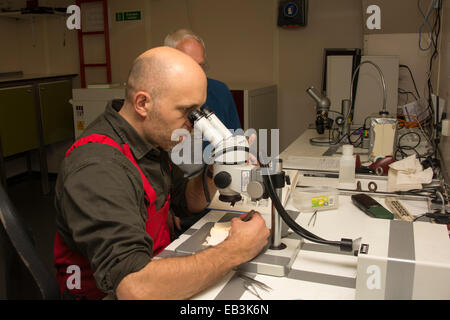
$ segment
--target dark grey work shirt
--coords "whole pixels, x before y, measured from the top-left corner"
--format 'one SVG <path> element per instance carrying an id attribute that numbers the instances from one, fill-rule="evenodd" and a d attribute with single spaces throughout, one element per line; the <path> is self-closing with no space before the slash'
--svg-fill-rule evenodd
<path id="1" fill-rule="evenodd" d="M 143 184 L 139 172 L 133 164 L 116 148 L 98 143 L 90 143 L 76 148 L 64 160 L 57 180 L 56 187 L 57 230 L 71 251 L 82 253 L 90 261 L 98 287 L 105 292 L 114 293 L 117 286 L 127 274 L 138 271 L 151 261 L 153 239 L 144 231 L 147 215 Z M 108 104 L 104 113 L 87 128 L 82 136 L 87 136 L 94 133 L 108 136 L 121 145 L 128 143 L 139 166 L 156 192 L 157 198 L 155 204 L 157 211 L 163 206 L 169 192 L 171 193 L 171 211 L 177 215 L 182 216 L 189 214 L 185 197 L 186 180 L 179 168 L 172 165 L 172 172 L 168 166 L 169 156 L 167 152 L 153 146 L 142 138 L 118 112 L 123 104 L 123 100 L 114 100 Z"/>

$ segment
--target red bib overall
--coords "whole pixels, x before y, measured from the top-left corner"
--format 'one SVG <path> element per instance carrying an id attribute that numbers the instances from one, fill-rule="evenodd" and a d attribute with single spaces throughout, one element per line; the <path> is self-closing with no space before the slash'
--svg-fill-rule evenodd
<path id="1" fill-rule="evenodd" d="M 93 275 L 93 271 L 90 266 L 89 260 L 81 254 L 71 251 L 64 242 L 60 235 L 56 233 L 54 248 L 54 260 L 57 271 L 57 280 L 60 286 L 61 294 L 67 291 L 77 299 L 101 299 L 107 295 L 98 289 Z M 168 196 L 162 208 L 157 211 L 155 207 L 156 193 L 149 182 L 144 175 L 131 152 L 128 144 L 124 144 L 122 147 L 109 137 L 96 134 L 94 134 L 77 140 L 66 153 L 66 157 L 77 147 L 89 143 L 103 143 L 118 148 L 136 167 L 139 171 L 142 179 L 145 192 L 145 197 L 147 201 L 147 211 L 146 232 L 153 240 L 153 256 L 159 254 L 170 242 L 170 233 L 167 222 L 170 200 L 170 193 Z M 81 272 L 80 289 L 74 288 L 72 290 L 73 285 L 68 286 L 67 281 L 72 275 L 77 266 Z M 69 284 L 74 283 L 69 280 Z"/>

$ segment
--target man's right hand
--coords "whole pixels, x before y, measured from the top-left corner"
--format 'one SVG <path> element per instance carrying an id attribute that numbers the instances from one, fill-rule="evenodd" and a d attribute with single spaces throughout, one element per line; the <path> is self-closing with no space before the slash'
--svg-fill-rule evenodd
<path id="1" fill-rule="evenodd" d="M 223 243 L 230 246 L 235 252 L 235 258 L 242 259 L 241 263 L 247 262 L 259 254 L 264 247 L 268 242 L 268 238 L 270 234 L 270 231 L 267 227 L 265 221 L 258 212 L 255 212 L 250 220 L 245 222 L 241 219 L 249 213 L 245 214 L 239 218 L 232 219 L 231 227 L 228 238 Z"/>

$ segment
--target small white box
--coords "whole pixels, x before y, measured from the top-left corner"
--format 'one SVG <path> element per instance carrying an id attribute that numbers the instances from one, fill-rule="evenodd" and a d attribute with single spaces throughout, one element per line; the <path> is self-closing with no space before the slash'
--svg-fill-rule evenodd
<path id="1" fill-rule="evenodd" d="M 304 188 L 298 188 L 294 191 L 293 196 L 293 202 L 295 207 L 302 212 L 307 212 L 337 209 L 339 204 L 339 199 L 338 190 L 334 188 L 326 187 L 308 187 Z"/>
<path id="2" fill-rule="evenodd" d="M 125 90 L 122 86 L 121 88 L 103 88 L 73 89 L 73 99 L 71 103 L 73 107 L 75 137 L 78 138 L 90 123 L 105 111 L 106 106 L 109 101 L 115 99 L 124 99 L 125 95 Z"/>

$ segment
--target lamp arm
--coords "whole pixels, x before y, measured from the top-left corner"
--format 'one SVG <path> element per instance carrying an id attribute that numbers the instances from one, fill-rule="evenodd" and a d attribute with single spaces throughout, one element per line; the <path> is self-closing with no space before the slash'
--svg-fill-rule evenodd
<path id="1" fill-rule="evenodd" d="M 352 77 L 350 91 L 350 99 L 352 106 L 353 104 L 353 87 L 355 78 L 358 71 L 363 64 L 370 64 L 375 67 L 380 75 L 382 83 L 383 91 L 383 106 L 382 110 L 379 114 L 387 114 L 387 110 L 386 101 L 387 101 L 386 94 L 386 84 L 384 76 L 379 66 L 373 62 L 368 60 L 360 63 L 355 70 Z M 350 108 L 349 110 L 346 118 L 347 120 L 350 112 Z"/>

